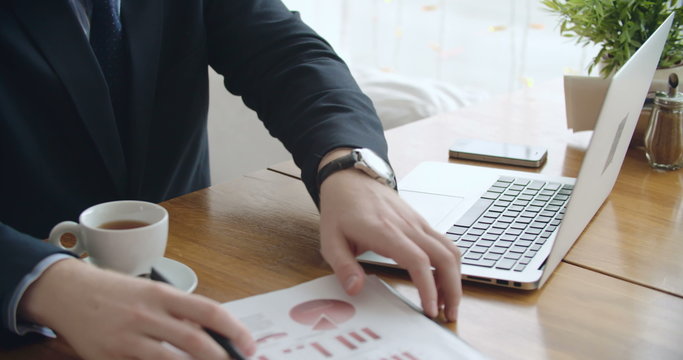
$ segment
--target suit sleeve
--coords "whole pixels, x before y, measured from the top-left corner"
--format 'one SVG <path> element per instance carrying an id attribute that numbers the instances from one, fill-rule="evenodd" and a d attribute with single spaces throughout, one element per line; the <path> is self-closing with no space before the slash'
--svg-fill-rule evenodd
<path id="1" fill-rule="evenodd" d="M 9 323 L 12 316 L 10 312 L 12 297 L 15 291 L 26 275 L 30 274 L 33 270 L 42 260 L 51 255 L 60 253 L 69 254 L 70 253 L 31 236 L 17 231 L 6 224 L 0 223 L 0 275 L 0 312 L 1 310 L 0 319 L 1 323 L 0 328 L 0 338 L 5 338 L 10 336 Z"/>
<path id="2" fill-rule="evenodd" d="M 338 147 L 368 147 L 388 161 L 387 148 L 381 124 L 370 99 L 362 93 L 346 65 L 323 39 L 301 21 L 298 15 L 289 11 L 279 0 L 216 0 L 207 4 L 206 14 L 210 64 L 216 71 L 224 76 L 226 88 L 231 92 L 242 97 L 246 105 L 255 110 L 271 134 L 279 139 L 292 154 L 295 162 L 302 172 L 302 177 L 313 200 L 319 204 L 319 195 L 315 180 L 318 165 L 322 157 L 331 150 Z"/>

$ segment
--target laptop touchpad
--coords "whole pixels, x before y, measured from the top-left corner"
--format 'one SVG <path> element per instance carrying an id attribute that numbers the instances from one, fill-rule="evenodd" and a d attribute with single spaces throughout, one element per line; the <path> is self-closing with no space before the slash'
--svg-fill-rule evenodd
<path id="1" fill-rule="evenodd" d="M 434 228 L 462 202 L 464 198 L 460 197 L 435 194 L 429 193 L 410 191 L 400 191 L 400 196 L 414 208 L 420 215 L 424 217 L 429 224 Z"/>

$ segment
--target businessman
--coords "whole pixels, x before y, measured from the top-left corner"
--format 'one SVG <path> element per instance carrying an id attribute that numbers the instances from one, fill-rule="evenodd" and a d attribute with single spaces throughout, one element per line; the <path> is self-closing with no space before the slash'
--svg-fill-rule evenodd
<path id="1" fill-rule="evenodd" d="M 0 305 L 3 339 L 31 332 L 61 335 L 82 357 L 100 359 L 116 358 L 173 359 L 178 355 L 162 343 L 167 342 L 199 359 L 224 359 L 228 356 L 200 327 L 208 327 L 228 337 L 249 356 L 256 346 L 244 327 L 209 298 L 181 293 L 173 288 L 95 268 L 42 241 L 57 222 L 72 218 L 92 204 L 119 199 L 137 199 L 158 202 L 209 186 L 209 177 L 206 120 L 208 104 L 208 65 L 224 76 L 226 89 L 240 96 L 257 114 L 267 128 L 291 152 L 311 196 L 320 209 L 321 251 L 349 295 L 361 291 L 365 275 L 354 256 L 369 249 L 394 259 L 409 272 L 418 289 L 425 313 L 436 317 L 441 307 L 449 320 L 455 320 L 460 293 L 459 252 L 449 241 L 429 227 L 395 192 L 381 125 L 369 100 L 358 88 L 347 68 L 328 45 L 278 0 L 10 0 L 0 2 L 0 249 Z M 359 154 L 380 161 L 372 165 L 356 164 Z"/>

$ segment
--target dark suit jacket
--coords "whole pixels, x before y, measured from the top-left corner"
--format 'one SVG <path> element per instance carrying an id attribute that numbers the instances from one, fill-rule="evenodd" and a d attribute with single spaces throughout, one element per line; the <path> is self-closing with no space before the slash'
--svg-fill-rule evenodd
<path id="1" fill-rule="evenodd" d="M 130 124 L 127 147 L 122 145 L 105 81 L 86 38 L 66 0 L 0 0 L 0 217 L 0 309 L 5 327 L 7 298 L 18 282 L 40 259 L 59 250 L 40 241 L 59 220 L 75 220 L 80 212 L 93 204 L 118 199 L 139 199 L 158 202 L 209 186 L 209 177 L 206 121 L 208 104 L 207 64 L 224 76 L 226 88 L 239 96 L 257 113 L 272 135 L 280 139 L 293 155 L 312 197 L 317 201 L 314 175 L 321 156 L 338 146 L 371 147 L 386 158 L 386 148 L 380 124 L 369 99 L 361 93 L 344 64 L 323 40 L 276 0 L 122 0 L 121 16 L 129 44 L 131 61 Z"/>

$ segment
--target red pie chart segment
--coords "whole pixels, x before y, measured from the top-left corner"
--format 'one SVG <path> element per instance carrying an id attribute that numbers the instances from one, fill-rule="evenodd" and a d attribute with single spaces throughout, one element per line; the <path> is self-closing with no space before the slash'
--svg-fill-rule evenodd
<path id="1" fill-rule="evenodd" d="M 355 308 L 349 303 L 344 301 L 332 299 L 318 299 L 305 302 L 297 305 L 292 308 L 289 313 L 290 317 L 295 321 L 303 325 L 310 325 L 316 330 L 323 330 L 334 329 L 338 325 L 351 319 L 355 314 Z"/>

